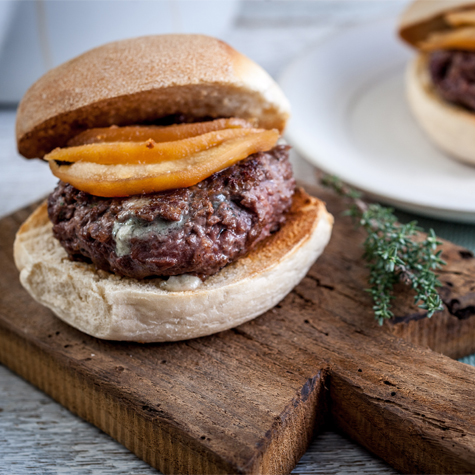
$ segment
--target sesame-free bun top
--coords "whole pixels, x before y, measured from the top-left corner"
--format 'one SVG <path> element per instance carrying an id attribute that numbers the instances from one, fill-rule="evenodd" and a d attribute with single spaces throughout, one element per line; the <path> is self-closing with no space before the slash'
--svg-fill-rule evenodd
<path id="1" fill-rule="evenodd" d="M 71 137 L 88 128 L 149 123 L 162 117 L 178 113 L 197 118 L 210 117 L 235 117 L 257 120 L 259 127 L 283 130 L 289 115 L 289 104 L 281 90 L 273 80 L 261 67 L 220 40 L 202 35 L 173 34 L 142 37 L 113 42 L 91 50 L 51 70 L 30 87 L 20 103 L 17 116 L 16 133 L 19 152 L 27 158 L 42 157 L 56 147 L 64 146 Z"/>
<path id="2" fill-rule="evenodd" d="M 475 1 L 459 0 L 415 0 L 406 8 L 401 16 L 399 23 L 399 34 L 405 41 L 414 46 L 426 39 L 429 34 L 435 31 L 447 29 L 448 26 L 443 19 L 443 15 L 449 12 L 475 7 Z"/>

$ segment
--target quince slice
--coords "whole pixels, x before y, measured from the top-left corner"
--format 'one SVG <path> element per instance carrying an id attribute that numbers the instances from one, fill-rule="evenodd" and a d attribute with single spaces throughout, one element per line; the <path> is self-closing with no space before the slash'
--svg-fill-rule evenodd
<path id="1" fill-rule="evenodd" d="M 261 132 L 264 129 L 242 128 L 233 128 L 206 133 L 195 137 L 169 142 L 157 143 L 151 138 L 145 142 L 118 142 L 90 144 L 64 148 L 57 148 L 43 158 L 48 161 L 75 162 L 88 162 L 106 165 L 117 164 L 139 164 L 156 163 L 166 160 L 175 160 L 184 158 L 218 145 L 227 140 Z"/>
<path id="2" fill-rule="evenodd" d="M 209 132 L 226 129 L 241 128 L 252 128 L 253 124 L 243 119 L 235 118 L 219 119 L 213 121 L 181 124 L 166 126 L 128 126 L 122 127 L 112 126 L 108 128 L 97 128 L 89 129 L 72 138 L 67 144 L 67 146 L 74 146 L 97 143 L 112 142 L 143 142 L 151 139 L 158 143 L 179 140 L 204 134 Z"/>
<path id="3" fill-rule="evenodd" d="M 432 51 L 440 49 L 458 49 L 471 51 L 475 51 L 475 26 L 465 27 L 431 34 L 426 40 L 418 44 L 418 47 L 423 51 Z"/>
<path id="4" fill-rule="evenodd" d="M 274 147 L 279 137 L 279 132 L 274 129 L 228 140 L 217 146 L 190 156 L 176 160 L 167 160 L 157 163 L 141 165 L 105 165 L 87 162 L 75 162 L 71 164 L 59 164 L 53 160 L 49 162 L 51 170 L 55 176 L 81 190 L 96 196 L 113 197 L 136 195 L 192 186 L 212 175 L 255 153 L 262 151 L 267 151 Z"/>
<path id="5" fill-rule="evenodd" d="M 447 13 L 444 18 L 447 23 L 453 27 L 463 26 L 468 25 L 475 25 L 475 9 L 471 8 L 471 9 L 464 10 L 452 12 Z"/>

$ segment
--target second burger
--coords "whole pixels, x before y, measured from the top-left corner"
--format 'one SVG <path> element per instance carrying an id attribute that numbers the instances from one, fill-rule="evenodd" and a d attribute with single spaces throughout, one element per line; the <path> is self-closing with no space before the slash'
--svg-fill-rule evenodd
<path id="1" fill-rule="evenodd" d="M 414 115 L 430 138 L 437 145 L 451 156 L 471 165 L 475 165 L 475 2 L 439 0 L 435 1 L 416 0 L 404 12 L 398 29 L 402 38 L 418 50 L 418 56 L 409 66 L 407 73 L 407 90 L 409 102 Z"/>

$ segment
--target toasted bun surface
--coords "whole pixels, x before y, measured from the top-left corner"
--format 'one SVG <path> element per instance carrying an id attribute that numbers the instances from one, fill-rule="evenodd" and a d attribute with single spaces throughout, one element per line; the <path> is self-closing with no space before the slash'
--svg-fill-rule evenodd
<path id="1" fill-rule="evenodd" d="M 408 101 L 413 113 L 429 137 L 443 150 L 452 156 L 466 163 L 475 164 L 475 114 L 442 99 L 434 89 L 430 76 L 428 66 L 428 55 L 420 54 L 409 64 L 406 74 L 406 85 Z"/>
<path id="2" fill-rule="evenodd" d="M 100 46 L 53 69 L 37 81 L 27 92 L 19 105 L 16 127 L 18 151 L 27 158 L 42 157 L 56 147 L 64 146 L 67 140 L 87 128 L 145 123 L 172 114 L 179 113 L 194 117 L 235 117 L 258 120 L 259 127 L 283 130 L 289 115 L 289 104 L 279 87 L 261 67 L 220 40 L 202 35 L 160 35 L 123 40 Z"/>
<path id="3" fill-rule="evenodd" d="M 18 230 L 14 248 L 15 263 L 20 271 L 21 283 L 35 300 L 49 308 L 61 319 L 87 334 L 103 339 L 151 342 L 184 340 L 211 334 L 237 326 L 263 313 L 278 303 L 304 276 L 325 247 L 330 237 L 333 220 L 322 202 L 297 189 L 291 211 L 285 224 L 280 230 L 258 245 L 247 255 L 209 278 L 196 289 L 174 292 L 161 289 L 162 278 L 139 281 L 96 270 L 92 264 L 70 261 L 65 251 L 52 234 L 52 226 L 47 215 L 46 203 L 39 207 Z"/>
<path id="4" fill-rule="evenodd" d="M 475 7 L 475 1 L 459 0 L 414 0 L 406 9 L 401 16 L 399 23 L 399 33 L 402 39 L 414 46 L 420 42 L 426 39 L 429 34 L 435 31 L 447 29 L 447 25 L 443 19 L 443 15 L 449 12 L 457 10 L 461 10 Z"/>

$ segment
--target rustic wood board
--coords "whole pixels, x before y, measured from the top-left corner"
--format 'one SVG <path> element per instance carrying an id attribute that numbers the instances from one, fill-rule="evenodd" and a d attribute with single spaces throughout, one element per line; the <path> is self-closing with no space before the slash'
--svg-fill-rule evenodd
<path id="1" fill-rule="evenodd" d="M 349 219 L 340 217 L 341 202 L 329 193 L 317 189 L 337 218 L 331 245 L 299 286 L 275 308 L 253 321 L 218 335 L 179 343 L 143 345 L 101 341 L 80 333 L 62 322 L 32 300 L 20 286 L 12 257 L 13 234 L 32 209 L 24 209 L 0 221 L 0 361 L 53 397 L 70 410 L 99 427 L 150 464 L 166 473 L 289 473 L 305 450 L 314 432 L 331 420 L 362 445 L 406 473 L 475 473 L 475 368 L 450 359 L 475 352 L 475 260 L 470 252 L 446 242 L 443 257 L 449 263 L 443 272 L 441 293 L 447 308 L 429 320 L 412 306 L 412 295 L 400 292 L 395 321 L 380 328 L 372 318 L 370 298 L 364 290 L 367 272 L 360 259 L 363 233 L 354 230 Z"/>

